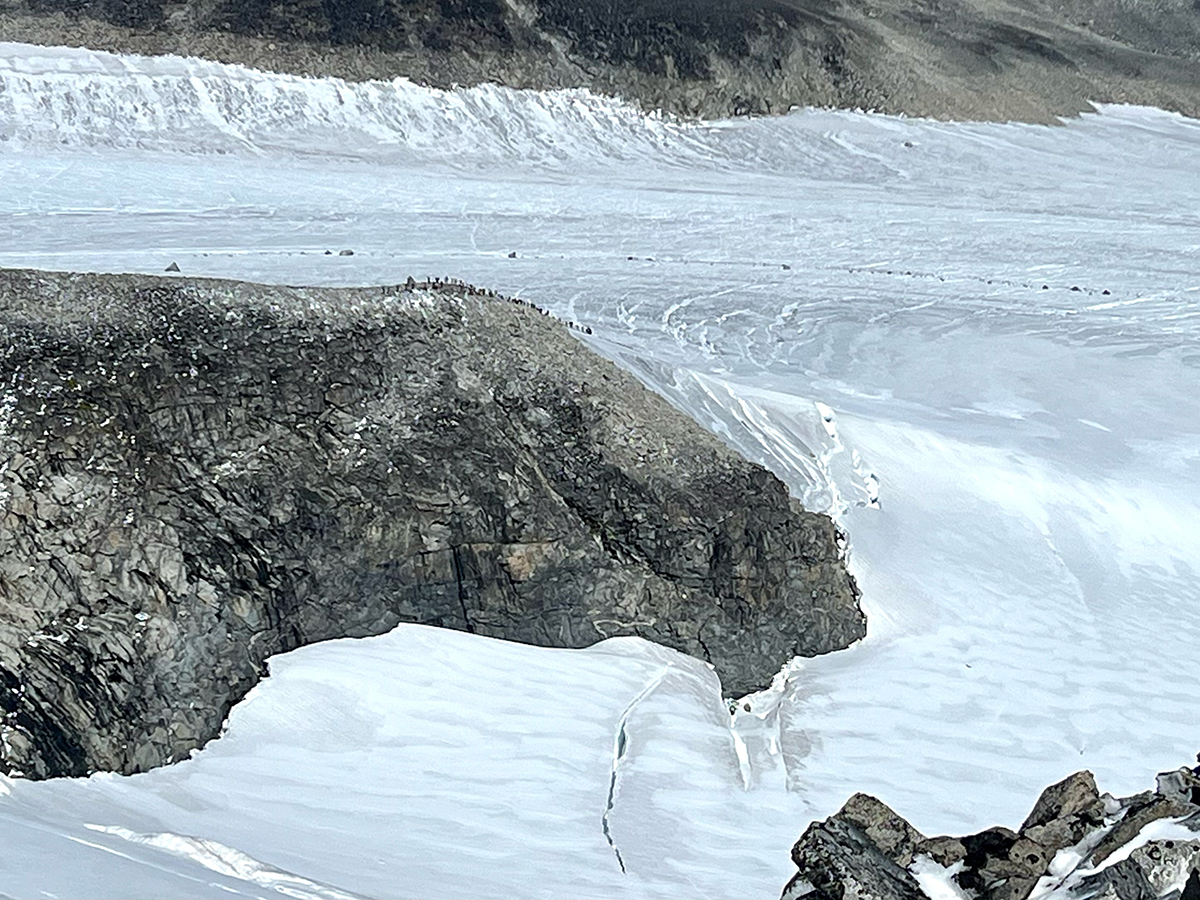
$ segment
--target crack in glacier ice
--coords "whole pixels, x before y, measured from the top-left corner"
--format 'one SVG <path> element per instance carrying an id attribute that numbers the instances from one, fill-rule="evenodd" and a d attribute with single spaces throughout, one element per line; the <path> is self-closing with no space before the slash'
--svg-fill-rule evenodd
<path id="1" fill-rule="evenodd" d="M 630 702 L 620 716 L 614 740 L 614 754 L 605 811 L 602 817 L 602 829 L 605 837 L 615 856 L 622 873 L 627 872 L 624 860 L 613 838 L 610 821 L 614 808 L 620 764 L 626 755 L 629 744 L 627 729 L 628 718 L 637 705 L 641 702 L 661 684 L 671 666 L 667 665 L 660 670 L 657 676 L 640 691 Z"/>

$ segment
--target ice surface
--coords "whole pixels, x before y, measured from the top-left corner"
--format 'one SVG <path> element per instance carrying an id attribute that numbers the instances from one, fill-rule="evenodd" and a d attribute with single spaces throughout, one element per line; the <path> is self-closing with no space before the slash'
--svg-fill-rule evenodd
<path id="1" fill-rule="evenodd" d="M 830 814 L 856 789 L 875 793 L 929 834 L 1019 824 L 1043 786 L 1085 766 L 1115 795 L 1144 790 L 1152 773 L 1190 760 L 1200 742 L 1200 611 L 1200 123 L 1155 110 L 1110 106 L 1059 127 L 944 123 L 808 110 L 784 118 L 703 125 L 678 123 L 580 92 L 430 91 L 402 82 L 361 85 L 273 76 L 221 65 L 0 44 L 0 265 L 158 273 L 175 260 L 184 273 L 315 284 L 393 283 L 427 275 L 450 275 L 518 294 L 593 328 L 592 343 L 786 480 L 797 495 L 841 517 L 870 618 L 869 639 L 851 650 L 803 663 L 730 720 L 703 669 L 641 644 L 566 654 L 407 628 L 382 639 L 309 648 L 273 663 L 277 674 L 236 712 L 227 735 L 190 762 L 146 776 L 12 786 L 0 805 L 3 838 L 28 865 L 0 871 L 0 891 L 189 895 L 214 882 L 244 893 L 741 896 L 774 894 L 790 876 L 787 849 L 811 818 Z M 616 754 L 620 718 L 629 708 L 624 753 Z"/>

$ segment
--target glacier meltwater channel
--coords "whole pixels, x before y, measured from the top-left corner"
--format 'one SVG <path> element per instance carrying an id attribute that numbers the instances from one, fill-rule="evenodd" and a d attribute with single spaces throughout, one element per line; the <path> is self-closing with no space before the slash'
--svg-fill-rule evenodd
<path id="1" fill-rule="evenodd" d="M 226 734 L 186 762 L 137 777 L 0 783 L 0 894 L 110 896 L 759 896 L 776 894 L 792 872 L 787 849 L 811 819 L 832 813 L 853 790 L 873 792 L 929 834 L 1018 824 L 1044 784 L 1086 767 L 1114 794 L 1145 789 L 1152 772 L 1187 762 L 1200 744 L 1200 123 L 1160 111 L 1109 106 L 1058 127 L 934 122 L 813 109 L 774 119 L 688 125 L 583 92 L 531 93 L 486 86 L 444 93 L 402 81 L 354 85 L 173 58 L 153 59 L 0 44 L 0 265 L 94 271 L 181 272 L 293 284 L 398 283 L 410 276 L 454 276 L 520 296 L 592 328 L 591 342 L 843 523 L 870 620 L 869 638 L 849 650 L 797 664 L 732 719 L 704 665 L 633 639 L 578 652 L 539 649 L 410 626 L 379 638 L 312 646 L 272 661 L 272 675 L 233 711 Z"/>

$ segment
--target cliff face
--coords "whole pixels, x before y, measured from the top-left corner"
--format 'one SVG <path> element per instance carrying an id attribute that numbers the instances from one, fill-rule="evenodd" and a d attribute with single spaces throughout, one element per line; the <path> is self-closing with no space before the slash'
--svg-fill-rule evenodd
<path id="1" fill-rule="evenodd" d="M 787 658 L 839 649 L 864 635 L 864 623 L 831 520 L 802 510 L 773 475 L 741 458 L 537 310 L 465 287 L 421 286 L 343 290 L 292 289 L 213 281 L 2 271 L 0 279 L 0 749 L 4 768 L 37 777 L 110 769 L 131 773 L 179 758 L 216 735 L 229 708 L 263 675 L 266 656 L 317 640 L 382 633 L 400 622 L 420 622 L 548 646 L 581 647 L 608 636 L 636 634 L 711 661 L 731 693 L 763 686 Z"/>
<path id="2" fill-rule="evenodd" d="M 1089 101 L 1144 103 L 1200 116 L 1200 9 L 1193 0 L 1023 0 L 871 0 L 489 0 L 0 0 L 0 38 L 145 53 L 180 53 L 292 72 L 335 75 L 353 79 L 405 76 L 439 86 L 490 81 L 521 88 L 586 87 L 673 112 L 706 117 L 785 112 L 792 106 L 838 106 L 936 117 L 1044 121 L 1089 109 Z"/>

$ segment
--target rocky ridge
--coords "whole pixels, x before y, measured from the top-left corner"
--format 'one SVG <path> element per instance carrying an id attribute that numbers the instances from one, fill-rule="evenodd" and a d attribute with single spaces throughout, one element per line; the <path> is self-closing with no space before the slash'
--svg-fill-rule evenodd
<path id="1" fill-rule="evenodd" d="M 414 284 L 358 289 L 308 289 L 165 277 L 78 275 L 0 269 L 0 770 L 35 777 L 82 774 L 99 769 L 135 772 L 181 758 L 217 734 L 229 709 L 265 673 L 267 657 L 316 640 L 383 633 L 402 621 L 437 625 L 546 646 L 582 647 L 609 636 L 638 635 L 711 661 L 730 693 L 760 688 L 789 657 L 838 650 L 865 634 L 855 584 L 844 568 L 842 537 L 829 518 L 803 510 L 773 475 L 741 458 L 540 310 L 465 285 Z"/>
<path id="2" fill-rule="evenodd" d="M 791 852 L 799 871 L 782 892 L 784 900 L 921 900 L 951 896 L 989 900 L 1200 900 L 1200 776 L 1186 768 L 1158 775 L 1155 790 L 1120 799 L 1099 792 L 1092 773 L 1083 770 L 1046 789 L 1017 831 L 998 826 L 966 837 L 925 837 L 880 800 L 856 793 L 835 816 L 809 826 Z"/>
<path id="3" fill-rule="evenodd" d="M 517 88 L 585 87 L 686 116 L 712 117 L 785 112 L 795 106 L 845 107 L 942 118 L 1050 122 L 1091 108 L 1091 102 L 1138 102 L 1200 116 L 1200 7 L 1192 0 L 1021 0 L 870 0 L 460 0 L 0 0 L 0 39 L 150 54 L 176 53 L 288 72 L 355 79 L 407 77 L 438 87 L 494 82 Z"/>

